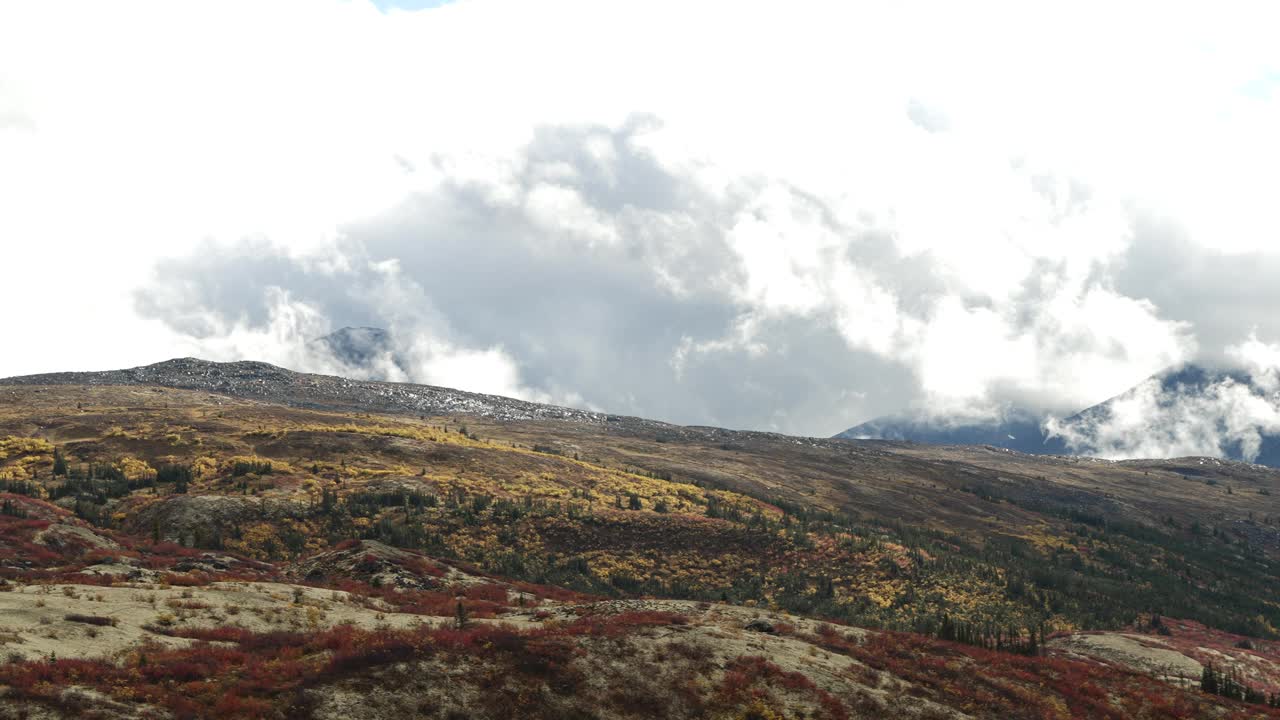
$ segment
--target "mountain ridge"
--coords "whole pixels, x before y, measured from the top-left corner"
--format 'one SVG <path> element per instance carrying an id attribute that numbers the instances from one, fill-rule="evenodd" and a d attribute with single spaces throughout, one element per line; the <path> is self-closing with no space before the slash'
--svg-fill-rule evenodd
<path id="1" fill-rule="evenodd" d="M 906 428 L 924 427 L 930 440 L 895 426 L 888 437 L 868 437 L 853 434 L 855 430 L 872 426 L 873 420 L 829 438 L 799 436 L 767 431 L 743 430 L 697 425 L 681 425 L 641 417 L 585 410 L 439 386 L 391 381 L 353 379 L 340 376 L 301 372 L 260 361 L 247 360 L 219 362 L 186 356 L 121 370 L 55 372 L 0 378 L 0 387 L 21 385 L 152 386 L 194 390 L 302 408 L 342 411 L 370 411 L 408 415 L 470 415 L 500 421 L 548 420 L 610 427 L 628 432 L 653 432 L 673 438 L 731 438 L 737 436 L 760 436 L 820 446 L 835 442 L 857 441 L 862 446 L 909 443 L 981 447 L 1033 456 L 1096 459 L 1093 455 L 1065 451 L 1044 452 L 1024 430 L 1031 425 L 1024 419 L 998 425 L 973 425 L 936 431 L 906 419 Z M 1159 458 L 1131 458 L 1135 461 L 1189 461 L 1206 459 L 1230 462 L 1239 458 L 1221 458 L 1211 455 L 1186 454 Z M 1016 442 L 1001 441 L 997 434 L 1022 431 Z M 1251 463 L 1276 467 L 1268 463 Z"/>
<path id="2" fill-rule="evenodd" d="M 501 421 L 557 421 L 596 426 L 605 426 L 622 431 L 654 433 L 674 439 L 693 437 L 712 439 L 740 435 L 778 438 L 812 444 L 833 443 L 834 439 L 786 435 L 769 431 L 739 430 L 710 426 L 682 425 L 635 416 L 579 409 L 439 386 L 390 381 L 353 379 L 340 376 L 301 372 L 260 361 L 247 360 L 222 362 L 186 357 L 120 370 L 58 372 L 0 378 L 0 387 L 22 385 L 112 385 L 157 386 L 207 392 L 310 409 L 375 412 L 422 416 L 464 414 Z"/>
<path id="3" fill-rule="evenodd" d="M 328 407 L 339 409 L 376 407 L 382 411 L 408 413 L 467 413 L 506 419 L 534 419 L 557 418 L 601 423 L 611 416 L 601 413 L 437 386 L 387 381 L 357 380 L 338 376 L 299 372 L 260 361 L 218 362 L 188 356 L 122 370 L 60 372 L 0 378 L 0 385 L 155 385 L 184 389 L 204 390 L 242 397 L 269 399 L 303 407 Z"/>

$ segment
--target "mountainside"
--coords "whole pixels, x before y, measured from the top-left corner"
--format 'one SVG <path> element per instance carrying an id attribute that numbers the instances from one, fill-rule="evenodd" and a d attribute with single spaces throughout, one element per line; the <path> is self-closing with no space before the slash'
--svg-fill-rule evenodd
<path id="1" fill-rule="evenodd" d="M 1134 718 L 1269 717 L 1266 695 L 1280 690 L 1280 503 L 1280 471 L 1205 458 L 1118 462 L 1024 454 L 1001 448 L 819 439 L 679 426 L 434 388 L 299 374 L 261 363 L 209 363 L 188 358 L 125 371 L 55 374 L 0 382 L 0 717 L 503 717 Z M 1250 703 L 1199 690 L 1207 667 L 1222 690 Z"/>
<path id="2" fill-rule="evenodd" d="M 983 444 L 1034 454 L 1069 454 L 1119 459 L 1206 456 L 1280 467 L 1280 396 L 1276 389 L 1242 371 L 1215 370 L 1189 365 L 1159 373 L 1117 396 L 1065 418 L 1039 418 L 1029 411 L 1016 410 L 988 423 L 954 423 L 944 419 L 922 420 L 904 416 L 881 417 L 841 432 L 835 438 L 870 438 L 945 445 Z"/>
<path id="3" fill-rule="evenodd" d="M 1049 437 L 1042 428 L 1042 421 L 1030 412 L 1018 410 L 1006 413 L 1004 417 L 985 423 L 958 423 L 941 420 L 918 419 L 907 416 L 886 416 L 855 426 L 835 436 L 844 439 L 879 439 L 943 445 L 988 445 L 1030 454 L 1065 454 L 1068 450 L 1060 438 Z"/>

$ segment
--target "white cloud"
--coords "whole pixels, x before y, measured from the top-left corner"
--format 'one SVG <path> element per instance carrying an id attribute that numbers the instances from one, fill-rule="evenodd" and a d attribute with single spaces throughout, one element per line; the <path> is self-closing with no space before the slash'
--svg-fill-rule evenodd
<path id="1" fill-rule="evenodd" d="M 1217 457 L 1238 456 L 1249 461 L 1257 459 L 1262 448 L 1263 436 L 1280 433 L 1280 404 L 1274 396 L 1258 395 L 1249 384 L 1222 377 L 1200 388 L 1165 388 L 1156 378 L 1146 381 L 1108 405 L 1105 415 L 1073 422 L 1050 421 L 1049 430 L 1063 438 L 1073 450 L 1112 459 L 1202 456 Z"/>
<path id="2" fill-rule="evenodd" d="M 582 198 L 574 191 L 562 186 L 543 184 L 532 189 L 525 198 L 525 208 L 531 222 L 553 237 L 560 236 L 584 243 L 588 246 L 597 244 L 610 245 L 619 242 L 616 228 L 583 202 Z"/>
<path id="3" fill-rule="evenodd" d="M 1245 371 L 1236 373 L 1216 372 L 1201 376 L 1181 373 L 1164 378 L 1151 378 L 1097 410 L 1077 418 L 1049 421 L 1048 430 L 1062 437 L 1073 450 L 1115 459 L 1194 456 L 1239 457 L 1252 462 L 1260 457 L 1265 437 L 1280 434 L 1280 394 L 1276 376 L 1280 371 L 1280 346 L 1264 344 L 1253 337 L 1226 352 L 1240 359 Z"/>
<path id="4" fill-rule="evenodd" d="M 389 309 L 384 317 L 391 332 L 392 343 L 361 365 L 351 365 L 314 342 L 335 329 L 323 310 L 316 305 L 293 297 L 289 291 L 272 285 L 265 288 L 260 299 L 266 316 L 259 323 L 242 316 L 228 322 L 226 315 L 213 310 L 202 311 L 199 317 L 182 316 L 180 323 L 201 328 L 199 336 L 184 341 L 190 354 L 218 361 L 253 359 L 302 371 L 364 379 L 373 379 L 439 385 L 542 402 L 581 402 L 582 398 L 571 395 L 557 396 L 521 385 L 517 363 L 499 347 L 470 349 L 450 340 L 447 324 L 431 310 L 418 285 L 402 276 L 395 260 L 368 264 L 374 283 L 355 290 L 355 296 L 376 307 Z M 351 272 L 339 281 L 360 283 L 369 279 Z"/>
<path id="5" fill-rule="evenodd" d="M 1248 339 L 1242 343 L 1227 348 L 1226 355 L 1236 359 L 1240 366 L 1249 373 L 1254 383 L 1265 392 L 1272 393 L 1280 392 L 1280 344 L 1266 343 L 1258 339 L 1256 333 L 1251 333 Z"/>

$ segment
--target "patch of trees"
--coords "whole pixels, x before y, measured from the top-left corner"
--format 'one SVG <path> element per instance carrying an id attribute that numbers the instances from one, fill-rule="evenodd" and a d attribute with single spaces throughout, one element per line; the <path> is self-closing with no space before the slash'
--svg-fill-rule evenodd
<path id="1" fill-rule="evenodd" d="M 274 471 L 274 465 L 269 461 L 237 461 L 232 464 L 231 473 L 233 478 L 244 476 L 249 474 L 264 475 L 272 474 Z"/>
<path id="2" fill-rule="evenodd" d="M 175 493 L 186 493 L 189 485 L 194 479 L 193 469 L 187 465 L 163 465 L 157 469 L 155 479 L 157 483 L 168 484 L 173 483 Z"/>
<path id="3" fill-rule="evenodd" d="M 1203 667 L 1201 682 L 1201 690 L 1206 693 L 1220 696 L 1255 704 L 1264 704 L 1274 707 L 1280 707 L 1280 694 L 1268 694 L 1247 684 L 1242 676 L 1236 668 L 1232 667 L 1225 671 L 1220 670 L 1211 663 Z"/>
<path id="4" fill-rule="evenodd" d="M 399 491 L 363 491 L 352 493 L 346 497 L 343 503 L 347 511 L 354 517 L 374 517 L 386 508 L 403 508 L 407 514 L 438 506 L 439 500 L 436 495 L 412 490 L 401 490 Z M 330 512 L 337 507 L 337 497 L 327 490 L 322 493 L 321 506 L 322 512 Z"/>
<path id="5" fill-rule="evenodd" d="M 19 480 L 0 480 L 0 492 L 4 492 L 31 497 L 39 497 L 41 493 L 39 485 L 31 481 Z"/>
<path id="6" fill-rule="evenodd" d="M 946 641 L 957 642 L 1000 652 L 1007 652 L 1024 655 L 1038 655 L 1045 642 L 1046 632 L 1044 623 L 1024 629 L 998 626 L 992 623 L 977 623 L 955 620 L 944 614 L 934 627 L 927 628 L 925 633 Z"/>

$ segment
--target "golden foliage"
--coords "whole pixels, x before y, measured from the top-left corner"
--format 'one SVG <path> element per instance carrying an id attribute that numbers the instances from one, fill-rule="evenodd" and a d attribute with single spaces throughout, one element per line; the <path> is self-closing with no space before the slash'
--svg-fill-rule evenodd
<path id="1" fill-rule="evenodd" d="M 225 540 L 226 549 L 259 560 L 268 560 L 278 557 L 280 550 L 283 546 L 275 526 L 267 522 L 261 522 L 245 527 L 239 538 Z"/>
<path id="2" fill-rule="evenodd" d="M 152 475 L 155 471 L 153 467 L 146 462 L 130 456 L 124 456 L 114 464 L 127 478 L 132 480 L 146 477 Z"/>
<path id="3" fill-rule="evenodd" d="M 297 472 L 291 464 L 282 460 L 260 457 L 253 455 L 234 455 L 221 459 L 218 463 L 218 469 L 221 473 L 230 474 L 238 463 L 270 463 L 273 473 L 280 474 L 288 474 Z"/>
<path id="4" fill-rule="evenodd" d="M 53 445 L 44 439 L 24 437 L 8 436 L 0 438 L 0 461 L 13 457 L 30 454 L 51 455 L 54 449 Z"/>
<path id="5" fill-rule="evenodd" d="M 218 466 L 218 459 L 208 456 L 200 456 L 192 464 L 192 470 L 195 478 L 202 479 L 216 473 Z"/>

